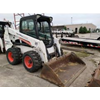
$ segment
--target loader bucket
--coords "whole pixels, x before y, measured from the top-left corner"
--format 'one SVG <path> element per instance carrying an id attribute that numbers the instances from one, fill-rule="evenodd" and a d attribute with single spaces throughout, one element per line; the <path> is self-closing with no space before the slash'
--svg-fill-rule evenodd
<path id="1" fill-rule="evenodd" d="M 41 76 L 42 78 L 47 80 L 59 86 L 63 87 L 68 86 L 78 77 L 80 73 L 82 73 L 86 67 L 84 62 L 78 57 L 73 53 L 70 53 L 70 54 L 62 56 L 58 58 L 50 60 L 48 63 L 44 63 L 43 66 L 42 73 L 41 71 Z"/>
<path id="2" fill-rule="evenodd" d="M 87 87 L 100 87 L 100 64 L 97 69 L 96 69 L 92 75 L 92 80 L 91 78 L 90 82 L 88 82 Z"/>

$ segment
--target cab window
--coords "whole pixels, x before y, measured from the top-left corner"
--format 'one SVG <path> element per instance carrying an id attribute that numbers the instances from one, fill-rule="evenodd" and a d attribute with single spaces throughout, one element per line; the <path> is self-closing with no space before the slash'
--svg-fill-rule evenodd
<path id="1" fill-rule="evenodd" d="M 22 23 L 22 33 L 23 33 L 30 36 L 35 38 L 36 36 L 34 23 L 33 19 L 29 19 L 27 20 L 23 20 Z"/>

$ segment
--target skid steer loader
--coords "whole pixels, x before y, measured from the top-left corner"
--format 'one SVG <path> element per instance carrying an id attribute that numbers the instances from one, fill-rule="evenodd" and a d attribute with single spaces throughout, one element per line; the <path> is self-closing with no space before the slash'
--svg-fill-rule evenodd
<path id="1" fill-rule="evenodd" d="M 54 83 L 59 86 L 69 86 L 79 75 L 86 67 L 85 68 L 85 63 L 73 53 L 72 53 L 65 55 L 64 56 L 58 39 L 54 37 L 53 36 L 51 32 L 51 23 L 53 18 L 52 17 L 44 16 L 39 14 L 35 14 L 37 15 L 33 15 L 20 18 L 20 22 L 19 31 L 12 28 L 10 24 L 5 23 L 5 25 L 3 25 L 4 29 L 3 31 L 5 31 L 3 36 L 4 37 L 0 38 L 0 43 L 2 52 L 4 52 L 4 49 L 2 48 L 5 48 L 6 54 L 7 59 L 10 64 L 14 65 L 18 64 L 22 61 L 23 64 L 26 70 L 30 72 L 34 72 L 38 70 L 42 67 L 41 77 L 49 81 Z"/>

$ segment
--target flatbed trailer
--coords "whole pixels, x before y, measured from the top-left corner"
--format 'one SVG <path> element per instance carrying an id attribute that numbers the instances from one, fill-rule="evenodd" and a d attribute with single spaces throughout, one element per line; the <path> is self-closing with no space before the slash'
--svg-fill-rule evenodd
<path id="1" fill-rule="evenodd" d="M 61 43 L 64 44 L 78 45 L 81 46 L 86 47 L 99 48 L 100 48 L 100 40 L 91 39 L 87 38 L 72 38 L 68 37 L 65 37 L 61 38 Z"/>

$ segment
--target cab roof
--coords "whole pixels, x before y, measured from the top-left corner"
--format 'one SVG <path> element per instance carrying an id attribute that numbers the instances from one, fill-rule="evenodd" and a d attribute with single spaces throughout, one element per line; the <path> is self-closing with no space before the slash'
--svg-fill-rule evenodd
<path id="1" fill-rule="evenodd" d="M 0 21 L 0 25 L 4 25 L 2 26 L 9 25 L 9 27 L 11 23 L 9 22 L 4 21 Z"/>
<path id="2" fill-rule="evenodd" d="M 34 15 L 26 16 L 21 18 L 21 20 L 25 19 L 23 20 L 31 18 L 35 20 L 41 21 L 42 19 L 42 21 L 46 20 L 51 22 L 53 18 L 48 16 L 45 16 L 40 14 L 36 14 Z"/>

